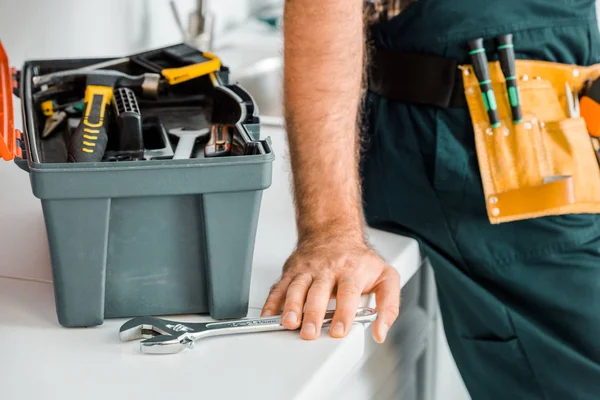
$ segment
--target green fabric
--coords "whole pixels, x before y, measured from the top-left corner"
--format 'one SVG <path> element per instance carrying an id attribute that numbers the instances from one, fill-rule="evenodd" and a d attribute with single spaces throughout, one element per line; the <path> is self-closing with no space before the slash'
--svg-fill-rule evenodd
<path id="1" fill-rule="evenodd" d="M 362 162 L 365 211 L 369 225 L 417 238 L 434 268 L 445 330 L 454 357 L 473 399 L 505 399 L 598 400 L 600 394 L 600 215 L 567 215 L 491 225 L 487 219 L 469 115 L 467 109 L 441 109 L 395 102 L 370 93 L 367 100 L 365 153 Z M 513 32 L 516 57 L 589 65 L 600 62 L 600 44 L 593 0 L 506 0 L 497 2 L 420 0 L 388 24 L 373 26 L 372 35 L 375 46 L 404 51 L 420 51 L 468 60 L 467 40 L 484 35 L 487 49 L 494 36 Z"/>

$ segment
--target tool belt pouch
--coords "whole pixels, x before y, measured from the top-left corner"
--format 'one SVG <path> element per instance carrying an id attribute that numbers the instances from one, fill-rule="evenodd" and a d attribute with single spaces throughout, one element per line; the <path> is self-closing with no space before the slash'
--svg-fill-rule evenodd
<path id="1" fill-rule="evenodd" d="M 540 61 L 516 60 L 516 67 L 523 122 L 513 125 L 510 105 L 503 73 L 498 62 L 489 62 L 490 75 L 497 103 L 501 126 L 497 128 L 491 128 L 477 77 L 471 65 L 461 66 L 465 94 L 473 125 L 477 154 L 489 220 L 495 224 L 544 216 L 577 213 L 600 213 L 600 169 L 584 118 L 569 118 L 565 82 L 575 91 L 580 92 L 587 79 L 596 79 L 600 74 L 600 65 L 585 67 Z"/>

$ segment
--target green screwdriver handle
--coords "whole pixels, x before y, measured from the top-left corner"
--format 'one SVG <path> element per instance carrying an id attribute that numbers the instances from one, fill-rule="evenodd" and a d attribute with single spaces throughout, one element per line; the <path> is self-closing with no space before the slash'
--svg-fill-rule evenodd
<path id="1" fill-rule="evenodd" d="M 517 82 L 514 47 L 513 46 L 512 34 L 507 34 L 496 38 L 497 46 L 501 68 L 505 77 L 506 84 L 514 123 L 521 123 L 523 119 Z"/>
<path id="2" fill-rule="evenodd" d="M 497 107 L 496 99 L 492 87 L 488 65 L 488 61 L 483 44 L 483 39 L 479 38 L 471 41 L 468 43 L 470 49 L 469 54 L 472 60 L 474 70 L 480 85 L 484 103 L 489 119 L 491 126 L 495 128 L 501 126 L 500 122 Z"/>

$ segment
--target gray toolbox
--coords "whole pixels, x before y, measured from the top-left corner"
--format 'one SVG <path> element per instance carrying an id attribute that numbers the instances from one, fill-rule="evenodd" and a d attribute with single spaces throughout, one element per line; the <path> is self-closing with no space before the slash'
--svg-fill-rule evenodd
<path id="1" fill-rule="evenodd" d="M 13 161 L 29 174 L 33 194 L 41 200 L 50 250 L 58 322 L 65 327 L 96 326 L 108 318 L 195 313 L 208 313 L 215 319 L 241 318 L 247 315 L 252 262 L 262 191 L 270 186 L 274 155 L 269 139 L 260 139 L 258 110 L 251 96 L 239 86 L 228 83 L 228 69 L 222 65 L 215 71 L 174 86 L 174 93 L 157 102 L 139 99 L 144 149 L 123 155 L 118 146 L 129 146 L 122 139 L 136 137 L 127 123 L 121 124 L 118 139 L 113 135 L 114 123 L 108 130 L 106 153 L 101 162 L 67 162 L 68 146 L 78 120 L 64 121 L 60 131 L 42 140 L 41 135 L 48 118 L 39 103 L 41 90 L 34 89 L 33 76 L 83 67 L 106 60 L 86 59 L 27 61 L 20 71 L 10 70 L 6 53 L 0 42 L 0 157 Z M 189 130 L 203 125 L 210 130 L 225 126 L 233 133 L 233 149 L 228 155 L 216 157 L 206 155 L 208 144 L 196 143 L 191 158 L 172 159 L 182 139 L 168 133 L 179 125 Z M 13 128 L 13 93 L 22 99 L 23 134 Z M 184 45 L 176 45 L 150 54 L 199 52 Z M 133 66 L 130 61 L 127 73 L 136 74 L 147 67 L 142 61 Z M 73 80 L 74 89 L 83 98 L 86 83 Z M 115 114 L 133 111 L 120 103 L 114 107 Z M 185 59 L 180 57 L 178 66 L 186 66 Z M 157 55 L 156 66 L 163 61 Z"/>

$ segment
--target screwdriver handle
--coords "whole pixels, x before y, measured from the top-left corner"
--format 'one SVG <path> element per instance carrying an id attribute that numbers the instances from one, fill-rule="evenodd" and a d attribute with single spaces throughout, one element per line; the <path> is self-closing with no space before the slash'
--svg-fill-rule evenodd
<path id="1" fill-rule="evenodd" d="M 88 85 L 86 89 L 84 101 L 85 103 L 85 110 L 81 121 L 70 138 L 68 162 L 98 162 L 102 161 L 108 142 L 107 130 L 108 120 L 106 113 L 107 107 L 112 100 L 113 95 L 113 91 L 112 87 L 104 86 L 98 86 Z"/>
<path id="2" fill-rule="evenodd" d="M 484 104 L 487 112 L 491 126 L 495 128 L 501 126 L 499 118 L 496 99 L 492 87 L 488 65 L 488 61 L 483 44 L 483 39 L 479 38 L 468 42 L 470 50 L 469 54 L 471 57 L 474 70 L 480 85 Z"/>
<path id="3" fill-rule="evenodd" d="M 511 109 L 514 124 L 515 123 L 521 123 L 523 119 L 517 83 L 515 57 L 512 34 L 508 34 L 500 36 L 496 39 L 497 43 L 497 51 L 498 51 L 501 68 L 505 78 Z"/>

